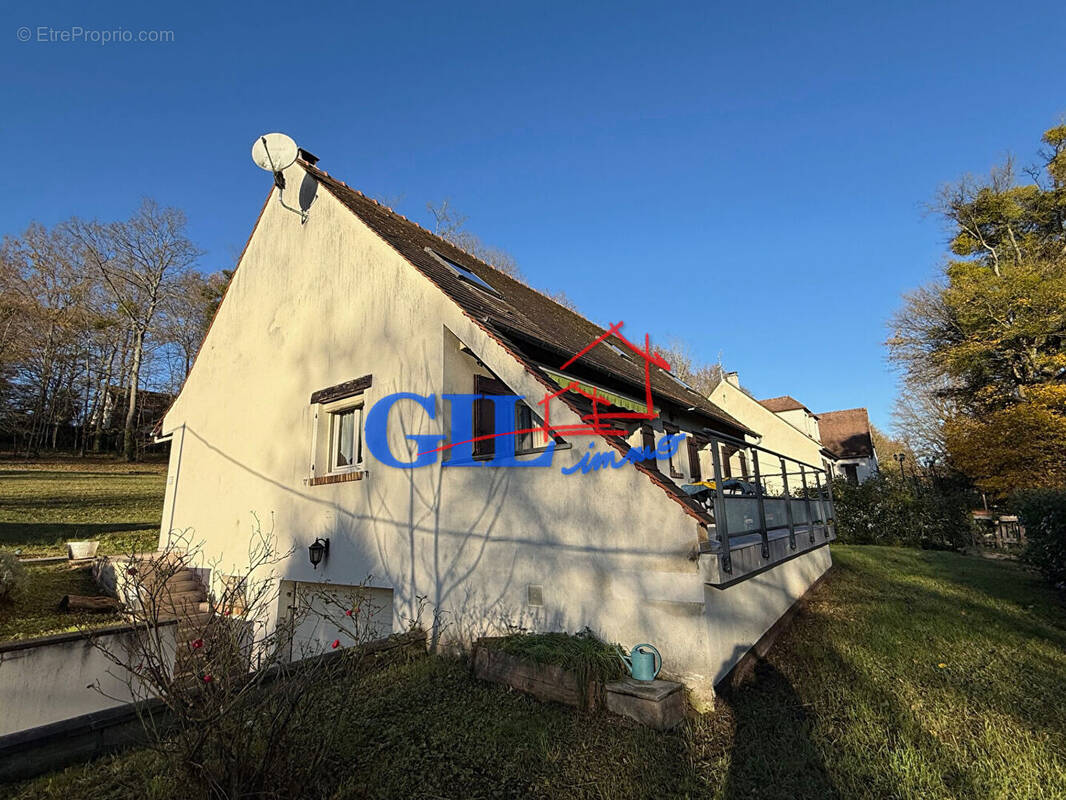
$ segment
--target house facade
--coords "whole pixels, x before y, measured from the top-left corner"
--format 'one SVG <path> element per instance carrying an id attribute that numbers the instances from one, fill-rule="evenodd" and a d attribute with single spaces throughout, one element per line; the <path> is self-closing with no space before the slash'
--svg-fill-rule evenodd
<path id="1" fill-rule="evenodd" d="M 759 401 L 742 389 L 736 372 L 725 374 L 708 397 L 712 402 L 751 429 L 758 432 L 758 443 L 770 450 L 784 454 L 806 463 L 827 466 L 832 456 L 820 443 L 817 419 L 805 406 L 788 396 Z"/>
<path id="2" fill-rule="evenodd" d="M 160 546 L 179 530 L 202 544 L 214 587 L 245 562 L 255 514 L 293 554 L 272 568 L 282 590 L 270 624 L 283 624 L 296 607 L 314 607 L 327 591 L 365 586 L 382 610 L 374 622 L 382 635 L 403 629 L 426 603 L 435 644 L 463 646 L 479 636 L 518 629 L 575 631 L 588 626 L 603 638 L 629 646 L 650 640 L 663 654 L 666 672 L 697 688 L 713 686 L 831 565 L 832 511 L 828 495 L 771 495 L 766 480 L 727 494 L 722 463 L 744 451 L 775 469 L 779 457 L 754 448 L 754 430 L 641 355 L 651 351 L 597 326 L 330 177 L 305 152 L 268 196 L 194 366 L 159 431 L 172 442 Z M 292 632 L 302 648 L 323 647 L 342 634 L 320 620 Z M 653 412 L 645 418 L 616 418 L 614 435 L 586 431 L 595 413 L 635 413 L 649 402 Z M 329 542 L 328 555 L 313 567 L 306 548 L 318 539 Z M 713 498 L 693 496 L 693 485 L 717 477 Z M 815 462 L 801 469 L 821 486 Z M 530 430 L 550 425 L 551 437 Z"/>

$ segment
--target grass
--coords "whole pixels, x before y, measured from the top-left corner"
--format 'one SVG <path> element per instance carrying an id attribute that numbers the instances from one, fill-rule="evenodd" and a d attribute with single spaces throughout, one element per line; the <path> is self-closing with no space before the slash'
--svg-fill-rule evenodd
<path id="1" fill-rule="evenodd" d="M 60 563 L 28 567 L 29 579 L 27 592 L 13 601 L 0 603 L 0 641 L 19 640 L 75 631 L 81 629 L 121 623 L 122 619 L 119 613 L 64 613 L 56 610 L 60 600 L 65 594 L 98 595 L 100 591 L 93 580 L 90 567 Z"/>
<path id="2" fill-rule="evenodd" d="M 720 700 L 714 713 L 667 734 L 657 734 L 611 716 L 582 714 L 475 681 L 462 663 L 432 658 L 361 678 L 364 701 L 328 723 L 343 726 L 343 749 L 332 754 L 331 798 L 488 798 L 505 797 L 628 798 L 637 796 L 735 798 L 1066 798 L 1066 606 L 1041 580 L 1014 564 L 948 553 L 875 547 L 833 546 L 836 569 L 757 671 L 752 682 Z M 17 798 L 179 798 L 189 794 L 148 751 L 138 751 L 80 766 L 13 788 Z"/>
<path id="3" fill-rule="evenodd" d="M 165 483 L 166 465 L 158 462 L 130 464 L 109 459 L 57 459 L 30 462 L 14 459 L 0 460 L 0 548 L 22 551 L 23 557 L 65 555 L 67 540 L 100 540 L 100 554 L 120 554 L 138 550 L 154 550 L 157 544 Z"/>

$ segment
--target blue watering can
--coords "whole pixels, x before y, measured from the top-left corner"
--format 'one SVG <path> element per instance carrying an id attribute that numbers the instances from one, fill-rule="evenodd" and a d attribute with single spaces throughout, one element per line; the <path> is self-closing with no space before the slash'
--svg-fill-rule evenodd
<path id="1" fill-rule="evenodd" d="M 630 674 L 635 680 L 651 682 L 656 678 L 662 667 L 662 657 L 653 645 L 646 643 L 634 646 L 628 657 L 619 646 L 620 657 Z M 655 665 L 658 659 L 658 666 Z"/>

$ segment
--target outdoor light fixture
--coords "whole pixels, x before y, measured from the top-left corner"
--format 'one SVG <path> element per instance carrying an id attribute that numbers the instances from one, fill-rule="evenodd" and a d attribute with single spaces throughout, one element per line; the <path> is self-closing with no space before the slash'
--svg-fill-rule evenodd
<path id="1" fill-rule="evenodd" d="M 894 455 L 893 458 L 898 462 L 900 467 L 901 477 L 905 479 L 904 468 L 904 463 L 906 456 L 904 453 L 901 452 Z"/>
<path id="2" fill-rule="evenodd" d="M 317 570 L 317 566 L 322 562 L 324 558 L 328 558 L 329 552 L 329 539 L 317 538 L 308 548 L 310 561 L 313 567 Z"/>

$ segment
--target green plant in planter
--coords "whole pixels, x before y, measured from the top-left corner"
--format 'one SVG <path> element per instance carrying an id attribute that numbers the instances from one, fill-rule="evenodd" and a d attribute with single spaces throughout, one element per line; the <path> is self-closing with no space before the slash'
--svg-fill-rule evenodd
<path id="1" fill-rule="evenodd" d="M 587 627 L 574 635 L 563 632 L 541 633 L 517 633 L 495 640 L 492 646 L 497 650 L 538 663 L 553 665 L 574 673 L 578 682 L 579 691 L 585 692 L 590 682 L 605 683 L 622 678 L 626 673 L 619 656 L 618 646 L 602 641 Z"/>

